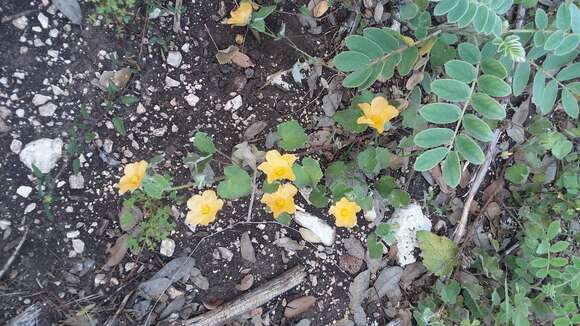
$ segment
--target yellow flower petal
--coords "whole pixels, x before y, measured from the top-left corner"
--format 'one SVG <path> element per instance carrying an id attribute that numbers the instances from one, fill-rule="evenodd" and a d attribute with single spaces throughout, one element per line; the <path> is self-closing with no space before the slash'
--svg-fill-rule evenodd
<path id="1" fill-rule="evenodd" d="M 286 154 L 282 155 L 276 150 L 270 150 L 265 154 L 266 161 L 262 163 L 257 168 L 262 171 L 266 174 L 268 183 L 271 183 L 277 180 L 288 180 L 295 181 L 295 176 L 292 170 L 292 167 L 297 158 L 294 154 Z"/>
<path id="2" fill-rule="evenodd" d="M 219 199 L 213 190 L 206 190 L 200 195 L 194 195 L 186 202 L 189 209 L 186 219 L 186 223 L 193 225 L 199 225 L 206 226 L 215 221 L 217 214 L 222 208 L 224 203 L 223 200 Z"/>
<path id="3" fill-rule="evenodd" d="M 402 36 L 403 39 L 407 46 L 411 47 L 415 45 L 415 41 L 410 37 L 406 36 Z"/>
<path id="4" fill-rule="evenodd" d="M 329 213 L 333 215 L 336 219 L 335 223 L 337 227 L 344 227 L 351 228 L 355 226 L 357 222 L 356 214 L 362 210 L 357 203 L 350 201 L 343 196 L 337 203 L 330 207 Z"/>
<path id="5" fill-rule="evenodd" d="M 375 129 L 380 134 L 384 132 L 384 127 L 385 123 L 389 121 L 395 117 L 399 114 L 398 110 L 393 106 L 389 104 L 387 100 L 384 97 L 378 96 L 373 99 L 371 103 L 363 103 L 359 104 L 359 108 L 363 111 L 363 116 L 358 118 L 357 121 L 358 124 L 366 124 L 370 126 Z"/>
<path id="6" fill-rule="evenodd" d="M 294 197 L 297 193 L 297 188 L 290 184 L 284 184 L 278 187 L 277 192 L 271 193 L 267 193 L 262 196 L 261 202 L 267 205 L 271 209 L 274 218 L 278 218 L 279 215 L 283 213 L 294 214 L 296 211 L 296 207 L 294 201 Z"/>
<path id="7" fill-rule="evenodd" d="M 241 2 L 238 8 L 229 12 L 231 17 L 226 20 L 226 23 L 235 26 L 246 26 L 250 22 L 253 10 L 252 2 L 246 0 Z"/>
<path id="8" fill-rule="evenodd" d="M 148 165 L 147 161 L 142 160 L 142 161 L 137 162 L 126 165 L 124 169 L 124 174 L 118 182 L 119 194 L 124 194 L 125 192 L 134 190 L 140 188 L 142 180 L 144 179 L 146 171 Z"/>

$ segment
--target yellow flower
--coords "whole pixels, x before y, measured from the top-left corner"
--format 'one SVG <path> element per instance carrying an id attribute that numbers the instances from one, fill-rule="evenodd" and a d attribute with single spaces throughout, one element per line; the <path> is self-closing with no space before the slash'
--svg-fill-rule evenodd
<path id="1" fill-rule="evenodd" d="M 223 200 L 219 199 L 213 190 L 206 190 L 200 195 L 194 195 L 186 202 L 189 209 L 186 219 L 186 223 L 193 225 L 199 225 L 206 226 L 215 220 L 218 211 L 222 209 L 224 203 Z"/>
<path id="2" fill-rule="evenodd" d="M 272 193 L 267 193 L 262 196 L 261 202 L 267 205 L 271 210 L 273 214 L 274 218 L 278 218 L 279 215 L 283 213 L 294 214 L 296 211 L 296 207 L 294 201 L 294 197 L 297 193 L 297 188 L 290 184 L 283 184 L 278 188 L 276 192 Z"/>
<path id="3" fill-rule="evenodd" d="M 357 224 L 357 220 L 356 215 L 361 209 L 357 203 L 350 201 L 343 196 L 337 203 L 330 207 L 329 213 L 335 216 L 336 222 L 335 221 L 336 226 L 341 227 L 353 228 Z"/>
<path id="4" fill-rule="evenodd" d="M 376 129 L 379 134 L 384 133 L 384 127 L 385 123 L 389 121 L 395 117 L 399 114 L 398 110 L 393 106 L 389 104 L 387 100 L 382 97 L 378 96 L 373 99 L 371 103 L 363 103 L 359 104 L 359 108 L 363 111 L 364 115 L 358 118 L 357 123 L 360 124 L 366 124 Z"/>
<path id="5" fill-rule="evenodd" d="M 253 10 L 253 7 L 251 1 L 243 0 L 242 1 L 237 9 L 231 11 L 230 14 L 231 18 L 226 19 L 226 23 L 231 25 L 238 26 L 246 26 L 250 22 Z"/>
<path id="6" fill-rule="evenodd" d="M 258 169 L 264 172 L 267 176 L 267 182 L 271 183 L 277 180 L 282 180 L 286 179 L 291 181 L 295 181 L 295 176 L 292 170 L 292 167 L 297 158 L 294 154 L 286 154 L 282 155 L 276 150 L 269 150 L 265 155 L 266 161 L 262 163 L 258 166 Z"/>
<path id="7" fill-rule="evenodd" d="M 410 47 L 414 46 L 415 44 L 414 40 L 410 37 L 406 36 L 402 36 L 403 39 L 407 46 Z"/>
<path id="8" fill-rule="evenodd" d="M 147 161 L 143 160 L 138 162 L 129 164 L 125 166 L 124 170 L 124 174 L 121 178 L 118 184 L 119 192 L 121 195 L 128 191 L 133 190 L 140 188 L 142 180 L 144 179 L 146 170 L 148 165 Z"/>

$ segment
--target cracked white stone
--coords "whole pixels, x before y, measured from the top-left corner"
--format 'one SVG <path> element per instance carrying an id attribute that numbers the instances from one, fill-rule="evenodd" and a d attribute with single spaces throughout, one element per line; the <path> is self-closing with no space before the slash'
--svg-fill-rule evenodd
<path id="1" fill-rule="evenodd" d="M 139 103 L 136 110 L 137 114 L 142 114 L 146 112 L 146 109 L 142 103 Z"/>
<path id="2" fill-rule="evenodd" d="M 51 117 L 55 112 L 57 108 L 57 106 L 51 102 L 44 105 L 43 105 L 38 108 L 39 114 L 40 115 L 44 117 Z"/>
<path id="3" fill-rule="evenodd" d="M 168 76 L 166 76 L 165 81 L 166 86 L 169 87 L 178 87 L 180 84 L 180 82 Z"/>
<path id="4" fill-rule="evenodd" d="M 21 141 L 17 139 L 13 139 L 11 143 L 10 148 L 13 153 L 18 154 L 20 153 L 22 147 L 22 143 Z"/>
<path id="5" fill-rule="evenodd" d="M 35 106 L 39 106 L 45 104 L 52 99 L 50 98 L 52 97 L 44 95 L 40 94 L 35 94 L 32 100 L 32 102 Z"/>
<path id="6" fill-rule="evenodd" d="M 49 25 L 49 20 L 43 13 L 39 13 L 38 16 L 38 20 L 40 23 L 42 27 L 42 28 L 47 29 Z"/>
<path id="7" fill-rule="evenodd" d="M 235 111 L 240 108 L 243 104 L 242 97 L 241 95 L 237 95 L 237 96 L 229 100 L 224 106 L 224 110 L 229 111 L 229 110 L 234 111 Z"/>
<path id="8" fill-rule="evenodd" d="M 28 198 L 33 189 L 34 188 L 27 186 L 21 186 L 17 188 L 16 193 L 22 197 L 24 198 Z"/>
<path id="9" fill-rule="evenodd" d="M 18 18 L 13 20 L 12 23 L 15 27 L 21 30 L 23 30 L 27 27 L 28 23 L 28 20 L 26 16 L 22 16 Z"/>
<path id="10" fill-rule="evenodd" d="M 178 68 L 180 65 L 182 61 L 182 57 L 181 52 L 177 51 L 170 51 L 168 52 L 167 61 L 166 59 L 167 63 L 168 64 L 176 68 Z"/>
<path id="11" fill-rule="evenodd" d="M 41 138 L 26 144 L 24 148 L 19 155 L 21 161 L 31 170 L 33 170 L 33 164 L 43 173 L 49 173 L 56 165 L 62 154 L 63 141 L 59 138 L 52 139 L 46 138 Z"/>
<path id="12" fill-rule="evenodd" d="M 399 225 L 395 235 L 398 252 L 397 252 L 399 264 L 403 266 L 416 262 L 416 258 L 414 254 L 414 250 L 418 246 L 418 242 L 416 238 L 416 232 L 421 230 L 430 231 L 432 226 L 431 222 L 423 213 L 420 206 L 416 204 L 411 204 L 406 207 L 397 209 L 393 214 L 393 218 L 388 222 Z"/>
<path id="13" fill-rule="evenodd" d="M 76 175 L 70 175 L 69 178 L 69 185 L 71 189 L 83 189 L 84 187 L 84 178 L 80 173 Z"/>
<path id="14" fill-rule="evenodd" d="M 328 225 L 324 221 L 317 217 L 308 213 L 300 211 L 296 211 L 294 220 L 300 225 L 305 228 L 311 231 L 315 235 L 319 238 L 322 243 L 327 246 L 331 246 L 334 242 L 335 238 L 335 229 Z"/>
<path id="15" fill-rule="evenodd" d="M 195 107 L 198 102 L 199 102 L 200 98 L 194 94 L 188 94 L 188 95 L 184 97 L 184 98 L 188 104 L 189 105 L 193 107 Z"/>
<path id="16" fill-rule="evenodd" d="M 161 243 L 160 249 L 160 253 L 165 256 L 170 257 L 173 255 L 175 248 L 175 244 L 174 240 L 170 239 L 164 239 Z"/>
<path id="17" fill-rule="evenodd" d="M 72 240 L 72 244 L 74 251 L 78 254 L 79 254 L 83 253 L 85 248 L 85 244 L 82 240 L 78 239 L 74 239 Z"/>
<path id="18" fill-rule="evenodd" d="M 80 234 L 80 231 L 76 230 L 72 231 L 70 231 L 66 233 L 66 237 L 70 239 L 78 238 Z"/>

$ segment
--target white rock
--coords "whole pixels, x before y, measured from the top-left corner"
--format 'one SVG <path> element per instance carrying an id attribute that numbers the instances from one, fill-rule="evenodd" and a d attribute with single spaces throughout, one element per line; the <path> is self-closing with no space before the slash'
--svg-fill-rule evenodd
<path id="1" fill-rule="evenodd" d="M 20 159 L 28 168 L 32 170 L 34 165 L 43 173 L 49 173 L 56 165 L 62 154 L 63 141 L 59 138 L 52 139 L 46 138 L 42 138 L 26 144 L 24 148 L 19 154 Z"/>
<path id="2" fill-rule="evenodd" d="M 24 211 L 24 214 L 27 214 L 35 210 L 36 206 L 36 203 L 29 203 L 31 204 L 27 205 Z"/>
<path id="3" fill-rule="evenodd" d="M 0 230 L 6 230 L 12 223 L 10 221 L 6 220 L 0 220 Z"/>
<path id="4" fill-rule="evenodd" d="M 85 246 L 84 242 L 82 240 L 78 239 L 74 239 L 72 240 L 72 244 L 74 251 L 78 254 L 79 254 L 83 253 Z"/>
<path id="5" fill-rule="evenodd" d="M 15 112 L 16 116 L 20 118 L 23 118 L 25 114 L 25 111 L 22 109 L 17 109 Z"/>
<path id="6" fill-rule="evenodd" d="M 136 111 L 138 114 L 142 114 L 146 112 L 146 109 L 142 103 L 138 103 Z"/>
<path id="7" fill-rule="evenodd" d="M 241 107 L 243 103 L 241 95 L 237 95 L 237 96 L 228 101 L 224 106 L 224 110 L 228 110 L 235 111 Z"/>
<path id="8" fill-rule="evenodd" d="M 167 76 L 166 75 L 165 82 L 165 83 L 167 87 L 178 87 L 180 84 L 180 82 L 171 78 Z"/>
<path id="9" fill-rule="evenodd" d="M 30 194 L 32 191 L 34 189 L 28 186 L 21 186 L 17 188 L 16 193 L 24 198 L 27 198 Z"/>
<path id="10" fill-rule="evenodd" d="M 44 95 L 40 94 L 35 94 L 32 100 L 32 102 L 35 106 L 39 106 L 44 104 L 51 100 L 51 97 L 49 96 Z"/>
<path id="11" fill-rule="evenodd" d="M 180 52 L 178 51 L 169 51 L 168 53 L 167 60 L 167 64 L 168 64 L 176 68 L 179 67 L 182 61 L 182 56 Z"/>
<path id="12" fill-rule="evenodd" d="M 320 243 L 321 241 L 321 239 L 313 232 L 308 229 L 304 228 L 299 228 L 299 232 L 304 240 L 311 243 Z"/>
<path id="13" fill-rule="evenodd" d="M 411 204 L 406 207 L 397 209 L 393 214 L 393 218 L 388 222 L 398 224 L 398 228 L 395 235 L 397 244 L 399 265 L 404 266 L 415 262 L 414 250 L 418 246 L 418 242 L 416 238 L 416 232 L 420 230 L 430 231 L 432 226 L 431 222 L 423 213 L 420 206 L 416 204 Z"/>
<path id="14" fill-rule="evenodd" d="M 70 231 L 66 233 L 66 237 L 70 239 L 78 238 L 80 234 L 80 231 L 76 230 L 74 231 Z"/>
<path id="15" fill-rule="evenodd" d="M 303 227 L 308 229 L 314 233 L 320 240 L 323 244 L 327 246 L 331 246 L 334 242 L 335 238 L 335 229 L 328 225 L 324 221 L 317 217 L 305 212 L 297 211 L 295 215 L 294 219 L 297 223 Z"/>
<path id="16" fill-rule="evenodd" d="M 175 248 L 175 244 L 174 240 L 170 239 L 164 239 L 161 243 L 160 249 L 160 253 L 165 256 L 170 257 L 173 255 Z"/>
<path id="17" fill-rule="evenodd" d="M 43 105 L 38 108 L 39 113 L 41 116 L 48 117 L 52 116 L 55 112 L 57 108 L 58 107 L 54 104 L 52 103 L 48 103 L 44 105 Z"/>
<path id="18" fill-rule="evenodd" d="M 47 17 L 42 13 L 39 13 L 38 16 L 38 20 L 43 28 L 46 29 L 47 29 L 49 25 L 49 21 Z"/>
<path id="19" fill-rule="evenodd" d="M 17 139 L 13 139 L 11 143 L 10 148 L 13 153 L 18 154 L 20 153 L 22 147 L 22 143 L 21 141 Z"/>
<path id="20" fill-rule="evenodd" d="M 23 30 L 27 27 L 28 23 L 28 20 L 26 16 L 22 16 L 18 18 L 13 20 L 12 23 L 15 27 L 21 30 Z"/>
<path id="21" fill-rule="evenodd" d="M 76 175 L 70 175 L 69 178 L 69 185 L 71 189 L 83 189 L 84 187 L 84 178 L 80 173 Z"/>
<path id="22" fill-rule="evenodd" d="M 193 94 L 188 94 L 188 95 L 184 97 L 184 98 L 188 104 L 189 105 L 193 107 L 195 107 L 198 102 L 199 102 L 200 98 L 197 96 Z"/>
<path id="23" fill-rule="evenodd" d="M 95 287 L 99 287 L 98 286 L 106 283 L 105 279 L 106 275 L 104 274 L 97 274 L 94 281 Z"/>

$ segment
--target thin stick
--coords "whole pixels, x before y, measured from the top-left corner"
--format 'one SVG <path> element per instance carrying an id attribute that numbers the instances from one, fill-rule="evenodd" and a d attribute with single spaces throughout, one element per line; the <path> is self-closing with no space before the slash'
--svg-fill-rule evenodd
<path id="1" fill-rule="evenodd" d="M 252 184 L 252 191 L 250 199 L 249 207 L 246 221 L 249 222 L 251 221 L 253 206 L 255 198 L 256 186 L 257 173 L 257 169 L 254 169 Z"/>
<path id="2" fill-rule="evenodd" d="M 217 51 L 219 51 L 220 50 L 211 33 L 207 25 L 205 23 L 204 26 L 213 44 Z"/>
<path id="3" fill-rule="evenodd" d="M 222 325 L 237 316 L 256 308 L 281 295 L 300 284 L 305 280 L 307 274 L 304 270 L 304 267 L 299 265 L 285 272 L 279 276 L 271 280 L 259 287 L 239 297 L 233 301 L 222 305 L 217 308 L 202 315 L 185 321 L 182 325 L 191 326 L 189 325 L 204 326 Z M 172 325 L 178 325 L 176 322 Z"/>
<path id="4" fill-rule="evenodd" d="M 182 32 L 181 25 L 181 16 L 182 0 L 176 0 L 175 3 L 175 11 L 174 18 L 173 31 L 176 33 L 180 33 Z"/>
<path id="5" fill-rule="evenodd" d="M 33 9 L 31 10 L 26 10 L 22 12 L 9 16 L 2 17 L 1 21 L 0 22 L 1 23 L 3 24 L 24 16 L 34 13 L 38 11 L 37 9 Z"/>
<path id="6" fill-rule="evenodd" d="M 462 213 L 461 218 L 454 232 L 453 239 L 455 243 L 461 242 L 465 234 L 469 215 L 470 208 L 475 196 L 478 192 L 480 187 L 491 164 L 495 155 L 495 149 L 499 140 L 501 133 L 501 129 L 496 129 L 494 132 L 494 139 L 490 144 L 487 151 L 486 156 L 485 162 L 481 166 L 476 176 L 464 205 Z"/>
<path id="7" fill-rule="evenodd" d="M 29 231 L 29 226 L 27 226 L 21 239 L 14 251 L 10 257 L 6 262 L 3 268 L 0 272 L 0 280 L 3 276 L 7 271 L 15 259 L 24 243 L 27 238 L 27 235 Z"/>

